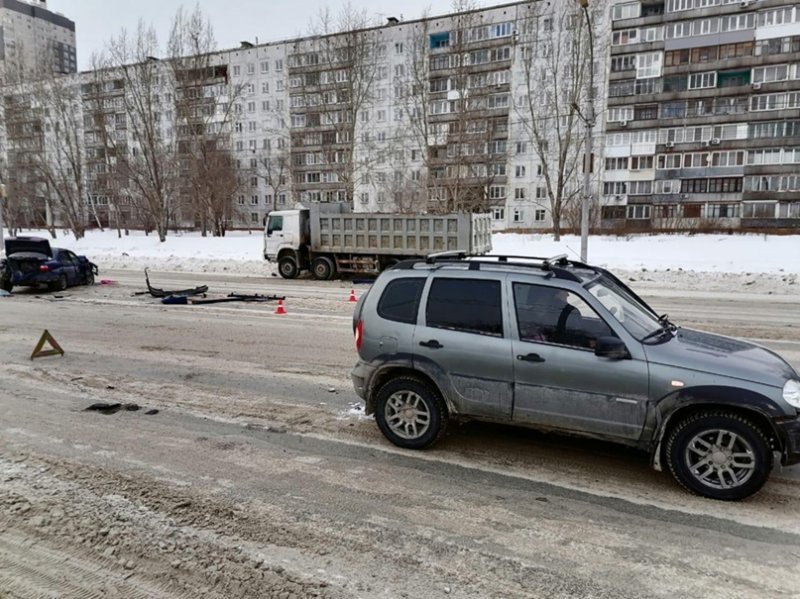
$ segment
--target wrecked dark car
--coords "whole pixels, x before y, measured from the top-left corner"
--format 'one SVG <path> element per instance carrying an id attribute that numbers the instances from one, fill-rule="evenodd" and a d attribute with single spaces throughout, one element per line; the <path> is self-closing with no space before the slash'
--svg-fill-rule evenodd
<path id="1" fill-rule="evenodd" d="M 5 240 L 5 256 L 0 258 L 0 288 L 9 292 L 15 287 L 32 287 L 44 285 L 53 290 L 65 290 L 68 286 L 81 285 L 92 285 L 99 268 L 84 256 L 79 256 L 69 250 L 51 247 L 48 239 L 33 237 L 13 237 Z"/>

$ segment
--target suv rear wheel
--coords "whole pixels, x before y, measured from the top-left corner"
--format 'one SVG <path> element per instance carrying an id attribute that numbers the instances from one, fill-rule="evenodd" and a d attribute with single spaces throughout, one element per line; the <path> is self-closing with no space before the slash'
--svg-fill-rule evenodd
<path id="1" fill-rule="evenodd" d="M 771 470 L 773 458 L 769 443 L 760 429 L 750 420 L 737 414 L 722 412 L 703 412 L 691 416 L 679 423 L 669 436 L 666 448 L 666 454 L 671 472 L 678 482 L 691 492 L 714 499 L 731 501 L 745 498 L 757 492 L 765 483 Z"/>
<path id="2" fill-rule="evenodd" d="M 390 381 L 382 386 L 376 397 L 376 421 L 381 431 L 388 440 L 400 447 L 415 449 L 423 449 L 436 443 L 445 433 L 448 417 L 446 407 L 439 393 L 418 379 L 410 377 L 402 377 Z"/>

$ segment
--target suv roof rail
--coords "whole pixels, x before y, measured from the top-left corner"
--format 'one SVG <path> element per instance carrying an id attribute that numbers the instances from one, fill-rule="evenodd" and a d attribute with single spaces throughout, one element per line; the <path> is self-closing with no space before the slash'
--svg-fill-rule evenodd
<path id="1" fill-rule="evenodd" d="M 428 254 L 425 258 L 425 262 L 428 264 L 432 264 L 442 259 L 451 259 L 462 260 L 468 257 L 474 257 L 462 250 L 454 250 L 452 251 L 445 251 Z"/>
<path id="2" fill-rule="evenodd" d="M 496 264 L 527 268 L 534 268 L 550 273 L 558 278 L 580 282 L 580 278 L 566 268 L 575 267 L 597 270 L 592 267 L 580 262 L 570 261 L 567 254 L 561 254 L 549 257 L 545 257 L 514 255 L 480 255 L 470 254 L 464 251 L 445 251 L 429 254 L 423 261 L 427 264 L 464 263 L 468 264 L 470 270 L 481 270 L 481 264 L 488 265 Z M 420 261 L 409 261 L 409 264 L 402 263 L 401 268 L 413 268 L 413 264 Z"/>

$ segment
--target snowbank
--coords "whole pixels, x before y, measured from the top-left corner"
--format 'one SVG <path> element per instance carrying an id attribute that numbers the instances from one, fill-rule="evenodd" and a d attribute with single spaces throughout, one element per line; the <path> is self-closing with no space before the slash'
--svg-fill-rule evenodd
<path id="1" fill-rule="evenodd" d="M 769 274 L 795 278 L 800 272 L 800 236 L 732 235 L 642 235 L 625 237 L 593 236 L 589 238 L 589 261 L 612 269 L 632 272 L 675 271 L 725 274 Z M 89 231 L 85 238 L 77 241 L 68 233 L 59 233 L 59 238 L 51 243 L 88 256 L 105 270 L 149 266 L 163 270 L 203 272 L 236 272 L 248 274 L 271 273 L 272 267 L 262 259 L 263 238 L 260 232 L 231 232 L 225 238 L 203 237 L 197 233 L 170 233 L 166 242 L 160 243 L 155 235 L 146 236 L 138 231 L 118 239 L 115 231 Z M 494 254 L 549 256 L 565 253 L 574 258 L 579 258 L 580 240 L 578 236 L 564 236 L 560 242 L 554 242 L 551 235 L 502 233 L 493 235 Z M 25 235 L 49 236 L 46 231 L 24 231 Z"/>

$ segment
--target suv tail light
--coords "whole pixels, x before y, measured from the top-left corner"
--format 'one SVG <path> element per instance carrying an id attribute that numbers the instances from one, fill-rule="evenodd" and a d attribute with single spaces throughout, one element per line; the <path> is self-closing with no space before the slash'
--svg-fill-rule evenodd
<path id="1" fill-rule="evenodd" d="M 358 320 L 355 329 L 354 333 L 355 343 L 357 351 L 359 351 L 362 343 L 363 333 L 363 324 L 361 320 Z"/>
<path id="2" fill-rule="evenodd" d="M 49 269 L 48 265 L 40 265 L 39 267 L 39 271 L 42 272 L 48 272 L 49 270 Z"/>

